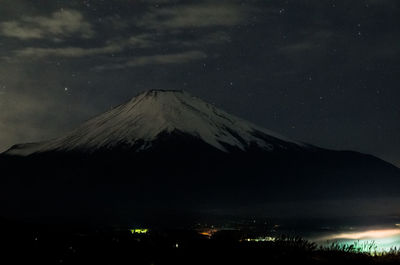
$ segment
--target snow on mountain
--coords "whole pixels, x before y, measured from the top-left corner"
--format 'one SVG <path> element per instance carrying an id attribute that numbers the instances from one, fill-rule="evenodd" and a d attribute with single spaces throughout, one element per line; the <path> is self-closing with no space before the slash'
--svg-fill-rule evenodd
<path id="1" fill-rule="evenodd" d="M 241 119 L 229 114 L 202 100 L 182 91 L 150 90 L 135 97 L 128 102 L 117 107 L 88 121 L 70 133 L 62 137 L 42 143 L 17 145 L 8 150 L 5 154 L 22 156 L 51 151 L 78 151 L 93 152 L 100 149 L 111 149 L 121 144 L 133 146 L 139 142 L 143 143 L 139 151 L 150 148 L 153 141 L 162 133 L 169 133 L 176 130 L 199 138 L 210 145 L 224 152 L 228 152 L 225 146 L 229 145 L 244 150 L 255 144 L 261 148 L 272 151 L 275 145 L 275 139 L 304 147 L 302 143 L 292 141 L 282 136 L 254 125 Z"/>

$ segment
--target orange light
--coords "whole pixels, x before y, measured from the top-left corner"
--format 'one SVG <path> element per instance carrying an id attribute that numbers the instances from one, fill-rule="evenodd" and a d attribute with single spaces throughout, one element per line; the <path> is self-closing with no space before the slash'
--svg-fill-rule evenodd
<path id="1" fill-rule="evenodd" d="M 219 230 L 215 229 L 207 229 L 205 230 L 198 231 L 199 234 L 205 236 L 210 237 Z"/>

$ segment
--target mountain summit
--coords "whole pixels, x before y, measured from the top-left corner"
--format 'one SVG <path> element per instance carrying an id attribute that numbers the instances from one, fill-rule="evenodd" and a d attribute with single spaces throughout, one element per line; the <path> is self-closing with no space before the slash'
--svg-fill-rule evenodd
<path id="1" fill-rule="evenodd" d="M 178 132 L 198 138 L 205 143 L 221 151 L 236 150 L 246 151 L 251 147 L 257 147 L 264 150 L 271 151 L 277 148 L 287 148 L 284 143 L 304 147 L 302 143 L 296 142 L 231 115 L 200 99 L 192 96 L 186 92 L 174 90 L 150 90 L 136 96 L 128 102 L 117 107 L 88 121 L 78 128 L 65 136 L 44 143 L 16 145 L 5 153 L 9 155 L 30 155 L 35 153 L 74 151 L 91 153 L 100 150 L 107 150 L 119 147 L 132 148 L 138 152 L 151 148 L 155 140 L 160 136 Z"/>

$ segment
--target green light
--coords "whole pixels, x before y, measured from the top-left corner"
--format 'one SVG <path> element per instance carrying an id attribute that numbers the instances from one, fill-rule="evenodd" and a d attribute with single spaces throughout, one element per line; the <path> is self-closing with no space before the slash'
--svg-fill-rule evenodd
<path id="1" fill-rule="evenodd" d="M 149 230 L 147 229 L 130 229 L 130 232 L 133 234 L 144 234 L 148 233 Z"/>

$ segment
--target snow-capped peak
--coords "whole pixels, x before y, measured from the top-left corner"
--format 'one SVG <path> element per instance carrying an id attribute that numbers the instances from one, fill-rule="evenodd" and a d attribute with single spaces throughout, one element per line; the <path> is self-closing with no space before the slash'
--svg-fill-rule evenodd
<path id="1" fill-rule="evenodd" d="M 150 148 L 152 142 L 162 133 L 169 133 L 176 130 L 199 138 L 210 145 L 222 151 L 227 152 L 225 146 L 229 145 L 244 150 L 255 144 L 264 149 L 273 150 L 273 143 L 267 142 L 264 136 L 260 138 L 259 132 L 276 139 L 298 145 L 303 144 L 291 141 L 270 131 L 263 129 L 223 111 L 183 91 L 167 90 L 150 90 L 136 96 L 128 102 L 117 107 L 88 121 L 67 135 L 50 141 L 36 144 L 18 145 L 10 149 L 6 154 L 27 156 L 31 154 L 52 151 L 63 151 L 86 150 L 90 152 L 101 149 L 111 149 L 121 144 L 132 146 L 139 141 L 144 142 L 142 149 Z"/>

